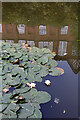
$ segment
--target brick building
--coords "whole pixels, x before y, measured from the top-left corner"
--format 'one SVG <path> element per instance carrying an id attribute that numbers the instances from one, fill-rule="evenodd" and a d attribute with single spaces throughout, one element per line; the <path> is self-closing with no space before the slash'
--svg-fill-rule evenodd
<path id="1" fill-rule="evenodd" d="M 67 59 L 69 64 L 71 65 L 69 66 L 74 66 L 71 68 L 75 69 L 72 71 L 78 70 L 78 64 L 80 61 L 76 60 L 78 59 L 78 57 L 76 53 L 76 49 L 73 49 L 72 42 L 73 41 L 75 40 L 74 37 L 73 37 L 71 32 L 69 26 L 64 26 L 62 29 L 61 27 L 49 26 L 50 25 L 44 26 L 42 25 L 33 27 L 29 26 L 22 24 L 24 25 L 19 24 L 21 25 L 11 24 L 3 24 L 2 27 L 2 40 L 8 41 L 9 40 L 14 40 L 12 41 L 16 43 L 19 42 L 25 42 L 31 45 L 31 47 L 35 45 L 36 46 L 40 48 L 46 47 L 50 49 L 51 51 L 55 51 L 57 55 L 58 56 L 56 56 L 58 60 L 63 59 L 61 60 L 65 60 Z M 75 62 L 75 67 L 74 65 L 74 60 Z M 1 36 L 1 32 L 0 34 Z M 72 60 L 73 62 L 71 62 Z"/>

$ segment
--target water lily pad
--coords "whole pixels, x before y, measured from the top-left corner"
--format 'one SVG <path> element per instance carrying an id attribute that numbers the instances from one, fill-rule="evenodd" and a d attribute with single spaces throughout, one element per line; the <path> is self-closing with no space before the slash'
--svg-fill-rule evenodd
<path id="1" fill-rule="evenodd" d="M 34 65 L 32 69 L 34 72 L 39 71 L 41 67 L 39 66 L 41 65 Z"/>
<path id="2" fill-rule="evenodd" d="M 20 110 L 19 117 L 20 118 L 26 118 L 32 115 L 34 111 L 34 107 L 29 104 L 31 103 L 24 103 L 26 104 L 21 104 L 19 105 L 23 108 Z"/>
<path id="3" fill-rule="evenodd" d="M 0 103 L 3 104 L 3 107 L 1 111 L 2 113 L 3 118 L 17 118 L 17 114 L 15 113 L 18 113 L 19 118 L 42 118 L 42 115 L 39 109 L 40 109 L 40 103 L 45 103 L 50 101 L 51 100 L 51 96 L 46 92 L 41 91 L 41 92 L 36 90 L 35 88 L 25 87 L 26 83 L 27 83 L 31 84 L 33 81 L 42 82 L 42 77 L 43 77 L 49 74 L 53 76 L 55 76 L 63 74 L 64 71 L 56 66 L 59 64 L 53 59 L 55 55 L 55 53 L 53 53 L 48 49 L 45 48 L 41 49 L 34 47 L 31 49 L 26 49 L 22 48 L 22 45 L 17 43 L 4 43 L 0 46 L 2 47 L 0 53 L 1 58 L 0 60 L 0 74 L 2 81 L 3 79 L 2 84 L 1 92 L 6 88 L 6 84 L 10 85 L 9 86 L 14 88 L 12 95 L 8 90 L 8 93 L 3 93 L 5 94 L 1 97 L 0 95 Z M 4 59 L 2 59 L 3 56 Z M 15 89 L 16 87 L 18 89 Z M 2 51 L 2 55 L 1 53 Z M 8 103 L 8 107 L 7 105 Z"/>
<path id="4" fill-rule="evenodd" d="M 31 89 L 29 87 L 25 87 L 23 88 L 15 89 L 13 92 L 13 94 L 20 94 L 18 93 L 22 94 L 20 93 L 25 93 L 29 91 Z"/>
<path id="5" fill-rule="evenodd" d="M 1 117 L 4 118 L 17 118 L 17 114 L 9 109 L 6 109 L 3 113 L 5 114 Z"/>
<path id="6" fill-rule="evenodd" d="M 14 58 L 20 58 L 22 55 L 22 53 L 18 52 L 17 51 L 14 55 Z"/>
<path id="7" fill-rule="evenodd" d="M 18 75 L 16 74 L 20 73 L 24 72 L 24 69 L 19 67 L 14 67 L 12 70 L 11 74 L 14 75 Z"/>
<path id="8" fill-rule="evenodd" d="M 47 74 L 48 76 L 48 70 L 46 68 L 42 68 L 39 72 L 39 75 L 42 77 L 46 76 Z"/>
<path id="9" fill-rule="evenodd" d="M 28 78 L 28 82 L 30 82 L 31 84 L 31 82 L 35 81 L 35 77 L 34 74 L 30 74 L 26 77 Z"/>
<path id="10" fill-rule="evenodd" d="M 2 104 L 6 103 L 10 103 L 11 102 L 10 98 L 11 94 L 10 93 L 8 94 L 3 95 L 0 101 L 0 103 L 4 103 Z"/>
<path id="11" fill-rule="evenodd" d="M 0 118 L 3 119 L 1 118 L 5 119 L 3 118 L 8 118 L 8 115 L 6 115 L 2 113 L 0 113 Z"/>
<path id="12" fill-rule="evenodd" d="M 24 55 L 26 56 L 22 56 L 20 59 L 20 60 L 25 61 L 29 60 L 28 59 L 28 55 Z"/>
<path id="13" fill-rule="evenodd" d="M 35 108 L 34 114 L 28 118 L 32 118 L 37 119 L 35 118 L 39 119 L 42 118 L 42 114 L 38 108 Z"/>
<path id="14" fill-rule="evenodd" d="M 14 80 L 11 80 L 8 84 L 12 86 L 18 85 L 21 81 L 18 76 L 17 76 L 12 79 Z"/>
<path id="15" fill-rule="evenodd" d="M 43 56 L 36 61 L 39 63 L 46 64 L 48 61 L 48 57 L 47 56 Z"/>
<path id="16" fill-rule="evenodd" d="M 52 68 L 54 68 L 59 64 L 54 60 L 50 59 L 47 65 L 48 65 Z"/>
<path id="17" fill-rule="evenodd" d="M 7 108 L 3 113 L 6 114 L 8 114 L 9 111 L 15 112 L 15 113 L 19 110 L 20 106 L 14 103 L 10 103 Z"/>
<path id="18" fill-rule="evenodd" d="M 51 96 L 46 92 L 39 91 L 38 94 L 33 100 L 36 104 L 36 102 L 39 103 L 45 103 L 50 101 L 51 100 Z"/>
<path id="19" fill-rule="evenodd" d="M 29 92 L 22 94 L 21 95 L 27 100 L 25 101 L 29 101 L 36 97 L 38 94 L 37 90 L 35 88 L 31 89 Z"/>
<path id="20" fill-rule="evenodd" d="M 56 68 L 53 68 L 48 71 L 50 71 L 49 75 L 56 76 L 60 75 L 61 73 L 61 71 L 60 70 Z"/>
<path id="21" fill-rule="evenodd" d="M 0 104 L 0 112 L 2 112 L 7 108 L 8 104 Z"/>
<path id="22" fill-rule="evenodd" d="M 32 107 L 33 105 L 34 107 L 35 108 L 41 109 L 40 105 L 37 103 L 30 103 Z"/>
<path id="23" fill-rule="evenodd" d="M 42 79 L 40 75 L 36 75 L 35 77 L 35 81 L 40 82 L 42 82 Z"/>

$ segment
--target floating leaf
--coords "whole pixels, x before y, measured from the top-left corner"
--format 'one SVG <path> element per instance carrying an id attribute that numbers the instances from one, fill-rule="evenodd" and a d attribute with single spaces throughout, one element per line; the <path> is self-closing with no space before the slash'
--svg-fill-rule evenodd
<path id="1" fill-rule="evenodd" d="M 2 112 L 7 108 L 8 104 L 0 104 L 0 112 Z"/>
<path id="2" fill-rule="evenodd" d="M 39 63 L 40 63 L 44 64 L 48 62 L 48 57 L 47 56 L 43 56 L 36 61 Z"/>
<path id="3" fill-rule="evenodd" d="M 31 103 L 24 103 L 26 104 L 21 104 L 19 105 L 23 108 L 20 110 L 19 117 L 20 118 L 26 118 L 32 115 L 34 111 L 34 107 L 29 104 Z"/>
<path id="4" fill-rule="evenodd" d="M 8 94 L 3 95 L 0 101 L 0 103 L 4 103 L 2 104 L 6 103 L 10 103 L 11 102 L 10 98 L 11 94 L 10 93 Z"/>
<path id="5" fill-rule="evenodd" d="M 64 74 L 64 70 L 61 68 L 57 67 L 55 67 L 61 71 L 60 75 Z"/>
<path id="6" fill-rule="evenodd" d="M 46 64 L 50 66 L 50 68 L 54 68 L 59 64 L 54 60 L 50 59 L 48 63 Z"/>
<path id="7" fill-rule="evenodd" d="M 32 100 L 36 103 L 36 102 L 39 103 L 45 103 L 50 101 L 51 100 L 51 96 L 46 92 L 44 92 L 40 91 L 39 93 L 38 91 L 38 95 Z"/>
<path id="8" fill-rule="evenodd" d="M 39 119 L 42 118 L 42 114 L 38 108 L 35 108 L 34 114 L 28 118 L 34 118 L 37 119 L 35 118 Z"/>
<path id="9" fill-rule="evenodd" d="M 31 89 L 29 87 L 25 87 L 23 88 L 15 89 L 13 92 L 13 94 L 20 94 L 18 93 L 22 94 L 20 93 L 25 93 L 29 91 Z"/>
<path id="10" fill-rule="evenodd" d="M 3 113 L 6 114 L 8 114 L 9 111 L 15 112 L 15 113 L 19 110 L 20 106 L 14 103 L 10 103 L 7 108 Z"/>
<path id="11" fill-rule="evenodd" d="M 49 74 L 53 76 L 57 76 L 61 74 L 61 70 L 60 70 L 56 68 L 53 68 L 49 70 L 51 72 Z"/>
<path id="12" fill-rule="evenodd" d="M 50 50 L 45 48 L 41 49 L 40 49 L 36 47 L 31 48 L 31 49 L 24 45 L 24 47 L 28 49 L 26 49 L 22 48 L 22 45 L 17 43 L 5 43 L 5 42 L 1 44 L 0 55 L 1 56 L 0 63 L 0 74 L 2 82 L 2 85 L 0 89 L 1 92 L 0 93 L 1 94 L 0 98 L 0 105 L 4 104 L 3 105 L 3 107 L 1 110 L 2 114 L 1 114 L 3 118 L 17 118 L 17 114 L 18 114 L 18 118 L 42 118 L 42 115 L 39 109 L 40 109 L 40 103 L 45 103 L 50 101 L 51 100 L 51 96 L 46 92 L 41 91 L 41 92 L 36 90 L 35 88 L 30 88 L 33 83 L 32 83 L 33 81 L 42 82 L 42 77 L 43 77 L 49 74 L 53 76 L 55 76 L 60 75 L 64 73 L 64 70 L 60 68 L 57 67 L 58 63 L 53 59 L 56 54 L 51 52 Z M 14 89 L 12 94 L 8 92 L 10 94 L 5 93 L 2 97 L 2 90 L 9 90 L 9 88 L 5 85 L 7 84 Z M 25 87 L 26 83 L 30 85 L 30 87 Z M 5 59 L 2 59 L 3 58 Z M 15 89 L 16 88 L 18 89 Z"/>

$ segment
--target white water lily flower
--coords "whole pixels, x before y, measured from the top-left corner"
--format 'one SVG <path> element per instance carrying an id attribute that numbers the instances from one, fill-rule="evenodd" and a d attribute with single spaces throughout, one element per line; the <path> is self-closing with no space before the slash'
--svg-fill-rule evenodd
<path id="1" fill-rule="evenodd" d="M 45 83 L 46 85 L 50 85 L 51 84 L 50 80 L 46 80 Z"/>
<path id="2" fill-rule="evenodd" d="M 31 83 L 30 86 L 32 88 L 33 88 L 37 85 L 35 83 Z"/>

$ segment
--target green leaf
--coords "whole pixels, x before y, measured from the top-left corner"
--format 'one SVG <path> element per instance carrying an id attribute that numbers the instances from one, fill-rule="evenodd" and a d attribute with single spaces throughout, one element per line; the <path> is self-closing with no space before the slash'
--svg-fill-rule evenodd
<path id="1" fill-rule="evenodd" d="M 22 53 L 20 52 L 18 52 L 14 54 L 14 58 L 20 58 L 22 55 Z"/>
<path id="2" fill-rule="evenodd" d="M 9 109 L 6 109 L 3 116 L 1 117 L 4 118 L 17 118 L 17 114 Z"/>
<path id="3" fill-rule="evenodd" d="M 26 101 L 30 101 L 31 100 L 38 95 L 38 93 L 36 89 L 34 88 L 32 89 L 28 92 L 27 93 L 21 94 L 26 100 Z"/>
<path id="4" fill-rule="evenodd" d="M 34 118 L 37 119 L 35 118 L 39 119 L 42 118 L 42 114 L 38 108 L 35 108 L 34 114 L 28 118 Z"/>
<path id="5" fill-rule="evenodd" d="M 0 102 L 0 103 L 4 103 L 2 104 L 6 103 L 10 103 L 11 102 L 10 98 L 11 94 L 10 93 L 8 94 L 4 94 L 1 99 Z"/>
<path id="6" fill-rule="evenodd" d="M 7 108 L 3 113 L 6 114 L 8 114 L 9 110 L 16 113 L 19 109 L 20 107 L 20 106 L 14 103 L 10 103 Z"/>
<path id="7" fill-rule="evenodd" d="M 55 60 L 50 59 L 48 63 L 47 64 L 48 66 L 49 64 L 51 68 L 55 68 L 58 64 Z"/>
<path id="8" fill-rule="evenodd" d="M 36 61 L 39 63 L 46 64 L 48 61 L 48 57 L 47 56 L 43 56 Z"/>
<path id="9" fill-rule="evenodd" d="M 20 110 L 19 118 L 26 118 L 32 115 L 34 111 L 34 107 L 29 104 L 31 103 L 24 103 L 26 104 L 21 104 L 19 105 L 23 108 Z"/>
<path id="10" fill-rule="evenodd" d="M 53 76 L 57 76 L 62 73 L 61 72 L 60 70 L 56 68 L 53 68 L 48 71 L 52 71 L 48 74 Z"/>
<path id="11" fill-rule="evenodd" d="M 38 103 L 45 103 L 50 101 L 51 100 L 51 96 L 46 92 L 40 91 L 39 93 L 38 91 L 38 95 L 33 99 L 34 104 L 35 103 L 37 102 Z"/>
<path id="12" fill-rule="evenodd" d="M 36 75 L 35 77 L 35 81 L 40 82 L 42 82 L 42 79 L 40 75 Z"/>
<path id="13" fill-rule="evenodd" d="M 0 112 L 2 112 L 7 108 L 8 104 L 0 104 Z"/>
<path id="14" fill-rule="evenodd" d="M 20 92 L 20 94 L 28 92 L 31 88 L 27 87 L 22 88 L 16 89 L 13 91 L 13 94 L 19 94 Z"/>
<path id="15" fill-rule="evenodd" d="M 18 76 L 14 77 L 13 76 L 13 80 L 11 80 L 8 84 L 12 86 L 18 85 L 21 81 Z"/>
<path id="16" fill-rule="evenodd" d="M 39 66 L 41 65 L 34 65 L 32 69 L 35 73 L 36 72 L 39 71 L 41 67 Z"/>
<path id="17" fill-rule="evenodd" d="M 42 77 L 46 76 L 47 74 L 48 76 L 48 70 L 46 68 L 42 68 L 39 72 L 39 75 Z"/>

